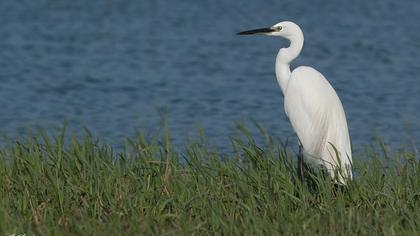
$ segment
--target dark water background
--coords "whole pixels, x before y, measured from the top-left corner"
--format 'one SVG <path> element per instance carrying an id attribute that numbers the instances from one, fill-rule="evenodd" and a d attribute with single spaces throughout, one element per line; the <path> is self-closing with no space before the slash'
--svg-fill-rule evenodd
<path id="1" fill-rule="evenodd" d="M 274 77 L 274 60 L 279 47 L 287 46 L 287 42 L 277 38 L 236 36 L 235 32 L 246 29 L 267 26 L 283 20 L 291 20 L 301 25 L 305 35 L 304 50 L 293 66 L 310 65 L 322 72 L 336 89 L 345 107 L 353 143 L 357 146 L 368 144 L 376 134 L 397 147 L 420 138 L 420 0 L 298 1 L 294 0 L 280 1 L 182 0 L 178 1 L 144 0 L 77 0 L 67 1 L 5 0 L 0 2 L 0 99 L 1 103 L 0 130 L 14 136 L 20 136 L 26 129 L 39 125 L 45 126 L 60 125 L 67 119 L 71 130 L 77 132 L 83 123 L 97 136 L 118 145 L 123 144 L 123 137 L 132 136 L 137 127 L 148 133 L 157 130 L 159 122 L 157 108 L 166 106 L 170 129 L 175 142 L 181 144 L 187 135 L 194 135 L 197 126 L 203 127 L 211 145 L 229 147 L 228 138 L 236 121 L 253 119 L 268 129 L 278 139 L 293 139 L 292 130 L 283 111 L 283 99 Z"/>

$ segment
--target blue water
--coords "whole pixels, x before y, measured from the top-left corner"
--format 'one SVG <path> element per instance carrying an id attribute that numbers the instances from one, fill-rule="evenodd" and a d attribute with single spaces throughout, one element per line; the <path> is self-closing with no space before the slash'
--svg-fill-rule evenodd
<path id="1" fill-rule="evenodd" d="M 280 139 L 293 139 L 293 132 L 283 110 L 283 99 L 274 76 L 274 60 L 279 47 L 287 46 L 287 42 L 278 38 L 262 37 L 241 37 L 234 34 L 240 30 L 268 26 L 283 20 L 291 20 L 301 25 L 305 35 L 304 50 L 293 66 L 310 65 L 322 72 L 336 89 L 345 107 L 352 140 L 355 146 L 368 144 L 376 134 L 395 146 L 420 140 L 420 23 L 420 2 L 416 0 L 296 1 L 276 1 L 184 0 L 180 1 L 140 0 L 61 0 L 27 1 L 3 0 L 0 4 L 0 99 L 2 108 L 0 115 L 0 131 L 19 137 L 26 129 L 39 125 L 47 127 L 62 124 L 66 118 L 73 133 L 80 129 L 80 125 L 86 125 L 95 135 L 118 145 L 123 143 L 123 138 L 132 136 L 137 128 L 149 133 L 158 130 L 159 118 L 157 108 L 166 107 L 170 129 L 175 143 L 181 143 L 189 135 L 193 135 L 198 126 L 203 127 L 211 144 L 221 147 L 230 145 L 227 141 L 237 120 L 255 120 L 268 129 L 271 134 Z"/>

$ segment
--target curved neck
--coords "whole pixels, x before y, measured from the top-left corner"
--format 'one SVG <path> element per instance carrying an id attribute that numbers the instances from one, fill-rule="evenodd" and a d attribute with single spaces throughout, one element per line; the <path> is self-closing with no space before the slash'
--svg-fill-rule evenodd
<path id="1" fill-rule="evenodd" d="M 291 75 L 290 64 L 300 53 L 303 47 L 304 38 L 301 30 L 292 36 L 288 37 L 290 41 L 290 45 L 288 48 L 284 48 L 280 49 L 277 55 L 276 60 L 275 68 L 277 81 L 284 95 L 285 94 L 289 80 Z"/>

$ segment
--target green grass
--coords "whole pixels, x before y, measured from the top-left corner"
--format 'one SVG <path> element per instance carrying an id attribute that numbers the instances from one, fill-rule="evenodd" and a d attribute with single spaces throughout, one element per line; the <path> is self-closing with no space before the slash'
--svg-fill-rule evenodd
<path id="1" fill-rule="evenodd" d="M 42 132 L 30 136 L 23 142 L 10 141 L 0 149 L 0 234 L 53 235 L 168 235 L 204 235 L 208 234 L 245 235 L 280 234 L 285 235 L 347 235 L 351 234 L 374 235 L 415 235 L 420 233 L 420 165 L 414 154 L 407 151 L 389 152 L 386 146 L 380 143 L 373 145 L 354 155 L 354 179 L 344 191 L 337 191 L 329 178 L 314 176 L 312 184 L 302 184 L 296 174 L 296 156 L 287 152 L 262 130 L 263 143 L 258 145 L 245 128 L 241 128 L 241 136 L 231 138 L 231 144 L 225 144 L 235 150 L 230 154 L 222 154 L 207 146 L 203 137 L 199 137 L 178 150 L 171 144 L 167 131 L 160 137 L 146 138 L 139 133 L 135 139 L 127 141 L 126 150 L 116 153 L 109 145 L 100 143 L 87 134 L 82 138 L 65 138 L 64 132 L 49 136 Z"/>

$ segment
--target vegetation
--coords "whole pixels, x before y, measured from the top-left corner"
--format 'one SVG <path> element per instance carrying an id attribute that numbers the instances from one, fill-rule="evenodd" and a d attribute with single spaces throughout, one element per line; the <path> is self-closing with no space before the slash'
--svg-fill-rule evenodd
<path id="1" fill-rule="evenodd" d="M 185 235 L 195 234 L 254 235 L 269 234 L 302 235 L 343 235 L 356 234 L 415 235 L 420 233 L 420 164 L 415 154 L 405 151 L 391 153 L 381 142 L 366 148 L 363 153 L 355 154 L 354 169 L 354 180 L 344 189 L 338 190 L 327 177 L 313 175 L 310 182 L 302 183 L 296 173 L 296 158 L 278 144 L 262 129 L 262 142 L 258 145 L 245 128 L 241 127 L 241 135 L 231 138 L 232 153 L 222 154 L 207 146 L 202 136 L 178 150 L 171 144 L 167 130 L 159 137 L 145 138 L 140 132 L 135 139 L 128 140 L 126 149 L 117 153 L 108 145 L 97 141 L 86 132 L 83 138 L 67 137 L 64 131 L 49 136 L 44 132 L 30 136 L 23 142 L 10 141 L 0 149 L 0 234 L 51 235 Z"/>

